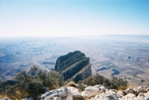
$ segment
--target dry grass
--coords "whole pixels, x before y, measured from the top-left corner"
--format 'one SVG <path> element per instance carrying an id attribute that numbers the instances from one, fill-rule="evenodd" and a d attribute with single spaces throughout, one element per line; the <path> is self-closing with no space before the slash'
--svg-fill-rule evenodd
<path id="1" fill-rule="evenodd" d="M 76 87 L 75 82 L 73 81 L 71 81 L 67 83 L 67 86 Z"/>

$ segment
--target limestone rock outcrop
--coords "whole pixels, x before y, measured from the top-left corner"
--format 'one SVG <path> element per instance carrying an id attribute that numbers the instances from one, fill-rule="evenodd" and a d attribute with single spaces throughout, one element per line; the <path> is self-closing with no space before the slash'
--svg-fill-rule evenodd
<path id="1" fill-rule="evenodd" d="M 78 82 L 80 80 L 82 80 L 92 75 L 91 69 L 90 60 L 89 58 L 85 56 L 85 54 L 79 51 L 73 51 L 75 52 L 71 52 L 63 56 L 61 56 L 57 59 L 56 64 L 54 69 L 57 71 L 61 72 L 63 74 L 64 78 L 64 80 L 72 79 L 73 81 Z"/>
<path id="2" fill-rule="evenodd" d="M 149 100 L 149 93 L 148 91 L 142 92 L 144 93 L 139 93 L 138 95 L 134 93 L 136 93 L 138 92 L 134 90 L 136 89 L 130 88 L 126 89 L 129 90 L 133 90 L 133 94 L 132 91 L 127 93 L 125 92 L 127 91 L 121 90 L 118 91 L 114 89 L 109 89 L 99 84 L 100 85 L 92 86 L 87 86 L 84 91 L 78 91 L 80 90 L 76 87 L 72 87 L 66 86 L 68 87 L 62 87 L 58 89 L 54 90 L 51 90 L 42 95 L 41 96 L 41 100 Z M 140 89 L 141 86 L 137 87 Z"/>

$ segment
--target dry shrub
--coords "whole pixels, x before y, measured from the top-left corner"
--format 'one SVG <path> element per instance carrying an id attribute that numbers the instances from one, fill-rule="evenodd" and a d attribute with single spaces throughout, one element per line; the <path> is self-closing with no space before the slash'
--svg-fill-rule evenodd
<path id="1" fill-rule="evenodd" d="M 67 83 L 67 86 L 76 87 L 76 85 L 74 81 L 71 81 Z"/>

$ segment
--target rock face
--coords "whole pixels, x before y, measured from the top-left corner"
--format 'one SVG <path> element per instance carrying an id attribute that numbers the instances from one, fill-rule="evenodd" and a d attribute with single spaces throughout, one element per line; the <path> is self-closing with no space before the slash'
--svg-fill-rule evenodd
<path id="1" fill-rule="evenodd" d="M 62 73 L 64 77 L 64 80 L 72 79 L 73 80 L 76 82 L 79 82 L 77 81 L 82 80 L 92 75 L 91 69 L 90 60 L 89 58 L 85 56 L 85 54 L 79 51 L 73 51 L 75 52 L 71 52 L 65 55 L 58 58 L 56 62 L 55 68 L 54 69 Z"/>

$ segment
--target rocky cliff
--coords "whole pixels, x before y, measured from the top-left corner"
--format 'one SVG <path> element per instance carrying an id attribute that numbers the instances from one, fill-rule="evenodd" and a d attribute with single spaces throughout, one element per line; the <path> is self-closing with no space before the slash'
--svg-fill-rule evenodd
<path id="1" fill-rule="evenodd" d="M 91 69 L 90 60 L 89 58 L 85 56 L 85 54 L 79 51 L 73 51 L 75 52 L 71 52 L 65 55 L 58 58 L 56 62 L 55 68 L 54 69 L 62 73 L 64 77 L 64 80 L 72 79 L 73 80 L 76 82 L 79 82 L 77 81 L 82 80 L 92 75 Z"/>

